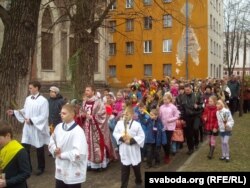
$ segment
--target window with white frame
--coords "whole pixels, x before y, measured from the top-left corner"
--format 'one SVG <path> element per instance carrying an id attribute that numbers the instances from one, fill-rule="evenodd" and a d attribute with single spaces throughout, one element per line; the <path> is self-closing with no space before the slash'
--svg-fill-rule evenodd
<path id="1" fill-rule="evenodd" d="M 164 4 L 165 3 L 169 3 L 173 1 L 171 0 L 162 0 Z"/>
<path id="2" fill-rule="evenodd" d="M 146 5 L 152 5 L 152 0 L 143 0 L 143 4 Z"/>
<path id="3" fill-rule="evenodd" d="M 213 29 L 215 32 L 215 26 L 216 22 L 215 24 L 215 18 L 213 18 Z"/>
<path id="4" fill-rule="evenodd" d="M 112 77 L 116 77 L 116 66 L 114 65 L 110 65 L 109 68 L 109 76 Z"/>
<path id="5" fill-rule="evenodd" d="M 163 76 L 167 76 L 172 77 L 172 64 L 163 64 Z"/>
<path id="6" fill-rule="evenodd" d="M 134 0 L 126 0 L 126 8 L 133 8 L 134 4 Z"/>
<path id="7" fill-rule="evenodd" d="M 111 56 L 116 54 L 116 43 L 109 43 L 109 55 Z"/>
<path id="8" fill-rule="evenodd" d="M 111 6 L 110 10 L 115 10 L 117 7 L 117 1 L 115 1 Z"/>
<path id="9" fill-rule="evenodd" d="M 144 29 L 152 29 L 152 17 L 150 16 L 146 17 L 144 17 Z"/>
<path id="10" fill-rule="evenodd" d="M 172 27 L 172 15 L 168 14 L 164 15 L 163 16 L 163 27 Z"/>
<path id="11" fill-rule="evenodd" d="M 213 53 L 213 41 L 214 40 L 210 39 L 210 51 L 212 55 Z"/>
<path id="12" fill-rule="evenodd" d="M 210 77 L 214 76 L 213 75 L 213 64 L 210 64 Z"/>
<path id="13" fill-rule="evenodd" d="M 126 19 L 126 31 L 133 31 L 134 29 L 134 19 Z"/>
<path id="14" fill-rule="evenodd" d="M 132 41 L 128 41 L 130 42 L 126 42 L 126 54 L 128 54 L 129 55 L 134 53 L 134 42 Z"/>
<path id="15" fill-rule="evenodd" d="M 214 47 L 213 45 L 214 55 L 216 55 L 216 42 L 214 40 Z"/>
<path id="16" fill-rule="evenodd" d="M 211 13 L 210 15 L 210 29 L 214 28 L 213 27 L 213 19 Z"/>
<path id="17" fill-rule="evenodd" d="M 145 64 L 144 67 L 144 76 L 149 77 L 153 76 L 152 75 L 152 64 Z"/>
<path id="18" fill-rule="evenodd" d="M 172 39 L 165 39 L 167 40 L 163 40 L 163 52 L 171 52 L 172 50 Z"/>
<path id="19" fill-rule="evenodd" d="M 109 21 L 109 31 L 113 33 L 114 32 L 116 31 L 116 21 Z"/>
<path id="20" fill-rule="evenodd" d="M 151 40 L 148 40 L 144 41 L 144 53 L 152 53 L 152 41 Z"/>

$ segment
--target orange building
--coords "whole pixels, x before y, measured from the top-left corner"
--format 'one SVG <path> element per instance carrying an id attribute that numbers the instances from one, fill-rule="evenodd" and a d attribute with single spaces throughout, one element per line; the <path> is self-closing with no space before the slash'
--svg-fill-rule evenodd
<path id="1" fill-rule="evenodd" d="M 161 80 L 166 76 L 179 78 L 181 77 L 191 79 L 195 78 L 218 77 L 222 77 L 223 51 L 223 20 L 222 1 L 214 0 L 152 0 L 117 0 L 110 10 L 110 17 L 107 21 L 109 28 L 109 35 L 108 39 L 109 51 L 107 74 L 108 83 L 112 86 L 123 86 L 130 82 L 135 78 L 139 79 L 146 78 L 155 78 Z"/>

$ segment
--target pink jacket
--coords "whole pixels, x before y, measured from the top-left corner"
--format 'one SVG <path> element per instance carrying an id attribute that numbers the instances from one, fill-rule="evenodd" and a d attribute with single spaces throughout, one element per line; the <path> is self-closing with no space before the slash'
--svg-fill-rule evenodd
<path id="1" fill-rule="evenodd" d="M 176 122 L 180 115 L 180 113 L 176 106 L 174 104 L 170 103 L 171 104 L 164 104 L 160 106 L 159 113 L 160 117 L 164 127 L 164 130 L 174 131 L 176 126 Z"/>

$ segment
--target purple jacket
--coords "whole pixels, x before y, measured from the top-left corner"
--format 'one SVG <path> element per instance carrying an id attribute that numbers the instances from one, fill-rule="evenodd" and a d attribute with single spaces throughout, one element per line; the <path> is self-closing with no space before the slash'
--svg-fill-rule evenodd
<path id="1" fill-rule="evenodd" d="M 170 103 L 171 104 L 164 104 L 160 106 L 159 113 L 162 123 L 164 127 L 164 130 L 174 131 L 176 126 L 176 122 L 180 115 L 180 113 L 176 106 L 174 104 Z"/>

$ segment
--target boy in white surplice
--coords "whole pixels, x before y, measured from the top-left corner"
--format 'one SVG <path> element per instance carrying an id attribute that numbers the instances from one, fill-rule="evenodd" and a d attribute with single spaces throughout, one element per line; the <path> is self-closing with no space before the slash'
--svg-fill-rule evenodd
<path id="1" fill-rule="evenodd" d="M 56 166 L 55 174 L 56 182 L 56 188 L 81 188 L 81 183 L 86 181 L 87 163 L 87 143 L 85 135 L 83 130 L 74 120 L 75 113 L 74 106 L 70 104 L 67 104 L 62 107 L 61 115 L 63 122 L 57 125 L 53 133 L 50 138 L 49 149 L 50 153 L 57 159 L 55 160 Z"/>
<path id="2" fill-rule="evenodd" d="M 135 181 L 137 187 L 141 187 L 142 182 L 141 175 L 140 165 L 141 161 L 141 152 L 140 148 L 142 148 L 144 144 L 145 136 L 145 135 L 142 128 L 140 123 L 133 120 L 132 118 L 134 113 L 132 107 L 127 107 L 125 110 L 123 119 L 117 122 L 113 134 L 119 146 L 119 151 L 121 162 L 121 173 L 122 171 L 121 178 L 121 186 L 122 188 L 126 188 L 128 185 L 130 170 L 130 166 L 132 166 L 136 178 Z"/>

